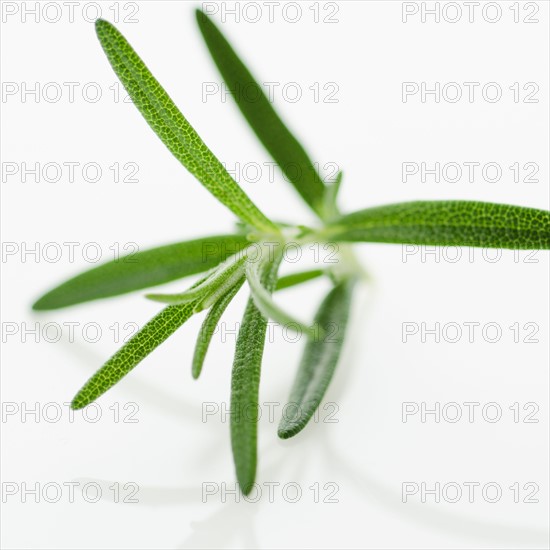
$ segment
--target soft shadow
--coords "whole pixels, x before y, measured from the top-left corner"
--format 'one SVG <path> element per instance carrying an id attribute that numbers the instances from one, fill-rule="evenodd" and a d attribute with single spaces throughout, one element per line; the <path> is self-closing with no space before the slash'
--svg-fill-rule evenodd
<path id="1" fill-rule="evenodd" d="M 272 441 L 259 452 L 259 479 L 280 479 L 284 468 L 292 469 L 295 480 L 303 479 L 313 460 L 321 460 L 330 468 L 347 477 L 353 487 L 380 506 L 404 520 L 423 525 L 431 529 L 489 545 L 498 545 L 504 548 L 524 547 L 535 548 L 547 548 L 549 535 L 543 530 L 469 518 L 419 503 L 402 503 L 400 494 L 363 471 L 334 449 L 325 426 L 320 422 L 311 424 L 295 438 L 284 441 Z M 246 550 L 260 548 L 256 530 L 256 521 L 261 501 L 257 504 L 247 502 L 241 497 L 240 502 L 235 502 L 235 495 L 229 495 L 228 502 L 217 505 L 206 502 L 205 508 L 217 507 L 204 518 L 190 522 L 192 533 L 175 548 L 182 549 L 207 548 L 225 548 L 235 545 Z M 204 500 L 202 487 L 139 487 L 139 506 L 194 506 Z M 167 414 L 195 414 L 197 410 L 166 393 L 134 378 L 128 381 L 124 390 L 135 400 L 139 399 L 156 407 Z M 361 345 L 354 328 L 348 336 L 347 353 L 331 388 L 328 400 L 338 401 L 352 378 L 351 374 L 358 364 L 356 346 Z M 112 500 L 111 481 L 83 478 L 78 480 L 81 484 L 92 481 L 100 484 L 106 500 Z M 357 317 L 364 316 L 372 296 L 370 284 L 366 296 L 362 296 L 355 307 Z M 216 452 L 219 441 L 214 438 L 209 446 L 201 456 L 215 460 L 220 454 Z M 86 346 L 80 345 L 79 359 L 86 355 L 96 368 L 98 362 L 96 355 Z M 298 455 L 291 464 L 287 459 L 288 447 L 298 446 Z M 70 348 L 73 353 L 78 346 L 73 343 Z M 359 327 L 362 323 L 352 323 L 350 327 Z M 233 487 L 233 479 L 228 484 Z"/>
<path id="2" fill-rule="evenodd" d="M 498 522 L 482 521 L 447 512 L 430 505 L 418 503 L 402 503 L 401 495 L 394 490 L 382 484 L 370 475 L 366 474 L 334 450 L 328 442 L 325 446 L 323 455 L 330 466 L 338 468 L 338 473 L 344 473 L 357 488 L 364 492 L 365 496 L 373 500 L 396 515 L 413 522 L 423 524 L 431 529 L 466 538 L 487 543 L 502 545 L 503 548 L 515 548 L 519 545 L 524 548 L 548 548 L 548 533 L 544 530 Z"/>
<path id="3" fill-rule="evenodd" d="M 164 414 L 177 416 L 196 417 L 198 408 L 189 404 L 156 386 L 152 385 L 150 381 L 142 381 L 131 373 L 117 386 L 117 390 L 128 396 L 128 400 L 135 401 L 141 405 L 154 407 Z M 85 371 L 87 376 L 91 376 L 103 365 L 107 358 L 94 351 L 90 345 L 76 340 L 70 341 L 68 337 L 64 335 L 59 342 L 69 353 L 77 357 L 75 365 Z"/>

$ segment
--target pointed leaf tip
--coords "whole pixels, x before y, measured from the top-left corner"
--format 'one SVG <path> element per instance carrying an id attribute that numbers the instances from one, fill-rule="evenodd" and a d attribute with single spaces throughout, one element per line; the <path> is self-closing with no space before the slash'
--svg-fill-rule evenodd
<path id="1" fill-rule="evenodd" d="M 289 438 L 300 432 L 307 424 L 319 406 L 328 388 L 338 362 L 343 345 L 351 302 L 351 297 L 354 281 L 350 279 L 343 281 L 334 287 L 327 295 L 320 306 L 314 320 L 325 329 L 324 337 L 308 341 L 286 406 L 278 428 L 278 436 L 283 439 Z"/>
<path id="2" fill-rule="evenodd" d="M 211 193 L 243 221 L 260 230 L 269 233 L 278 233 L 278 227 L 263 214 L 231 176 L 220 161 L 207 146 L 148 68 L 118 29 L 104 20 L 96 22 L 96 33 L 110 64 L 137 108 L 152 129 L 181 164 Z"/>
<path id="3" fill-rule="evenodd" d="M 72 409 L 81 409 L 94 401 L 117 383 L 131 371 L 138 364 L 171 335 L 193 315 L 193 303 L 177 306 L 168 306 L 153 318 L 120 349 L 90 378 L 73 399 L 71 405 Z"/>
<path id="4" fill-rule="evenodd" d="M 302 145 L 283 122 L 260 85 L 243 62 L 210 16 L 197 9 L 196 17 L 199 28 L 209 51 L 221 75 L 247 122 L 267 151 L 280 167 L 287 179 L 315 213 L 323 217 L 323 198 L 326 187 L 317 169 Z M 239 93 L 238 90 L 249 90 L 254 89 L 254 93 Z"/>
<path id="5" fill-rule="evenodd" d="M 245 279 L 243 276 L 241 279 L 214 303 L 203 322 L 198 335 L 192 362 L 192 375 L 194 379 L 198 379 L 202 370 L 206 355 L 215 330 L 221 317 L 228 306 L 244 283 Z"/>

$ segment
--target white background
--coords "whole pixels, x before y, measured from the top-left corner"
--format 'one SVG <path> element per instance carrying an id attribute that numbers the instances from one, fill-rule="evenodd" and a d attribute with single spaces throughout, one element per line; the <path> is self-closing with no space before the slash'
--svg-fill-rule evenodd
<path id="1" fill-rule="evenodd" d="M 68 402 L 85 380 L 119 347 L 109 326 L 146 322 L 159 308 L 136 294 L 38 315 L 30 311 L 35 298 L 67 277 L 94 265 L 81 256 L 85 243 L 99 243 L 105 260 L 113 256 L 110 247 L 135 242 L 142 248 L 232 230 L 233 216 L 201 187 L 166 150 L 131 104 L 113 100 L 115 77 L 79 5 L 72 23 L 66 10 L 56 23 L 10 13 L 3 3 L 1 80 L 17 85 L 18 93 L 2 96 L 2 159 L 3 163 L 96 162 L 104 169 L 100 182 L 86 183 L 77 167 L 75 181 L 22 181 L 20 173 L 2 180 L 2 242 L 17 244 L 19 253 L 3 258 L 2 310 L 3 336 L 1 392 L 4 409 L 11 403 L 19 412 L 2 418 L 2 482 L 28 486 L 79 482 L 71 503 L 67 488 L 56 503 L 2 494 L 2 543 L 5 548 L 538 548 L 548 546 L 548 253 L 540 250 L 529 264 L 527 253 L 504 251 L 497 262 L 488 261 L 478 249 L 454 263 L 416 252 L 405 259 L 400 245 L 357 245 L 357 250 L 374 280 L 361 289 L 354 303 L 353 325 L 338 372 L 324 401 L 338 404 L 337 423 L 315 422 L 292 441 L 280 441 L 275 433 L 282 406 L 271 423 L 266 408 L 260 425 L 258 482 L 263 491 L 259 503 L 236 502 L 235 494 L 203 496 L 203 483 L 235 485 L 227 420 L 215 415 L 202 422 L 203 403 L 228 403 L 234 335 L 215 336 L 200 381 L 191 380 L 190 360 L 201 317 L 193 319 L 98 402 L 103 417 L 94 424 L 77 413 L 71 422 L 67 406 L 56 423 L 44 419 L 44 405 Z M 275 94 L 275 105 L 319 163 L 336 162 L 345 172 L 341 193 L 342 211 L 415 199 L 472 199 L 548 208 L 548 133 L 549 3 L 536 2 L 538 23 L 515 23 L 511 2 L 499 2 L 503 17 L 496 23 L 486 22 L 479 6 L 470 24 L 466 10 L 458 23 L 421 21 L 419 13 L 402 22 L 402 2 L 338 1 L 337 23 L 314 23 L 311 2 L 302 2 L 302 17 L 294 24 L 286 22 L 279 7 L 269 23 L 266 6 L 256 24 L 228 15 L 223 29 L 261 82 L 299 83 L 304 97 L 294 104 Z M 213 151 L 227 164 L 270 161 L 231 100 L 217 95 L 202 101 L 202 83 L 220 81 L 196 27 L 193 10 L 199 2 L 138 2 L 137 22 L 117 24 Z M 285 403 L 303 343 L 289 344 L 276 329 L 264 360 L 260 402 Z M 402 182 L 402 162 L 497 162 L 504 170 L 500 181 L 421 182 L 418 177 Z M 270 217 L 304 223 L 312 222 L 310 213 L 280 176 L 270 183 L 266 172 L 259 183 L 242 182 L 243 187 Z M 478 406 L 474 422 L 421 421 L 418 414 L 402 422 L 402 403 L 496 402 L 503 410 L 500 422 L 486 422 Z M 491 344 L 477 332 L 472 344 L 465 333 L 457 344 L 414 336 L 402 342 L 402 323 L 497 323 L 502 329 L 501 341 Z M 402 102 L 402 82 L 481 82 L 473 102 L 421 101 L 419 94 Z M 461 483 L 465 493 L 456 504 L 416 495 L 402 503 L 402 483 Z M 278 299 L 303 318 L 311 315 L 327 284 L 320 282 L 288 291 Z M 66 330 L 57 344 L 29 333 L 24 343 L 21 330 L 48 323 L 78 322 L 73 343 Z M 72 264 L 65 248 L 58 262 L 21 254 L 21 248 L 79 242 Z M 65 90 L 59 101 L 21 95 L 21 87 L 57 83 Z M 537 82 L 539 103 L 515 103 L 509 85 Z M 138 183 L 115 183 L 109 165 L 137 162 Z M 537 162 L 537 183 L 514 183 L 509 165 Z M 136 482 L 138 503 L 115 503 L 110 485 Z M 337 103 L 314 102 L 310 85 L 337 82 Z M 536 323 L 538 343 L 515 343 L 510 325 Z M 511 406 L 536 402 L 538 423 L 514 422 Z M 514 503 L 511 485 L 537 484 L 536 503 Z M 224 316 L 229 329 L 239 320 L 247 296 L 243 290 Z M 488 81 L 500 84 L 504 97 L 493 104 L 484 100 L 479 89 Z M 79 488 L 89 481 L 102 484 L 102 499 L 87 503 Z M 479 488 L 492 481 L 504 491 L 498 503 L 485 502 Z M 81 326 L 93 322 L 102 328 L 102 337 L 94 344 L 82 334 Z M 95 104 L 82 98 L 84 84 L 97 83 L 103 95 Z M 282 491 L 286 483 L 299 484 L 303 497 L 292 504 Z M 336 503 L 323 503 L 325 483 L 337 484 Z M 123 422 L 127 403 L 137 403 L 136 423 Z M 100 2 L 105 19 L 114 20 L 113 2 Z M 464 481 L 481 483 L 470 504 Z M 79 82 L 73 103 L 68 96 L 67 82 Z M 127 2 L 120 2 L 120 20 L 131 12 Z M 266 483 L 279 483 L 270 503 Z M 314 502 L 313 484 L 321 486 L 321 502 Z M 20 415 L 38 403 L 39 415 Z M 187 282 L 175 282 L 163 288 L 182 289 Z M 321 2 L 322 18 L 333 10 Z M 531 12 L 520 3 L 521 20 Z M 116 406 L 122 409 L 119 423 L 113 417 Z M 9 336 L 6 322 L 20 331 Z"/>

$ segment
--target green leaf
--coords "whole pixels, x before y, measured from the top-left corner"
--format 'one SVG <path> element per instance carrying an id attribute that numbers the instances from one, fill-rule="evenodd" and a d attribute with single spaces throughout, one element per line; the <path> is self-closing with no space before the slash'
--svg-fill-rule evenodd
<path id="1" fill-rule="evenodd" d="M 279 425 L 278 436 L 284 439 L 289 438 L 300 432 L 306 425 L 319 405 L 329 385 L 338 361 L 343 344 L 350 309 L 353 280 L 349 279 L 340 283 L 331 290 L 322 303 L 316 315 L 315 320 L 324 330 L 324 338 L 308 341 L 291 391 L 288 404 L 284 408 L 285 412 Z M 288 411 L 293 411 L 292 416 Z"/>
<path id="2" fill-rule="evenodd" d="M 282 277 L 278 279 L 277 283 L 276 290 L 280 290 L 284 289 L 315 279 L 324 275 L 326 271 L 319 269 L 315 270 L 312 270 L 290 274 Z"/>
<path id="3" fill-rule="evenodd" d="M 242 278 L 237 284 L 232 287 L 215 302 L 208 313 L 201 327 L 195 349 L 192 366 L 192 374 L 196 380 L 200 375 L 209 345 L 220 318 L 244 282 L 245 278 Z M 276 290 L 279 290 L 303 283 L 310 280 L 317 278 L 325 274 L 324 270 L 311 270 L 292 274 L 282 277 L 277 281 Z"/>
<path id="4" fill-rule="evenodd" d="M 334 181 L 327 185 L 323 203 L 323 210 L 324 214 L 323 219 L 327 222 L 329 222 L 340 215 L 339 209 L 337 203 L 338 196 L 343 176 L 343 172 L 339 170 Z"/>
<path id="5" fill-rule="evenodd" d="M 202 283 L 182 293 L 174 294 L 147 294 L 146 297 L 152 300 L 173 305 L 195 301 L 195 311 L 197 312 L 208 307 L 213 304 L 216 300 L 241 279 L 244 274 L 244 269 L 243 265 L 246 260 L 246 251 L 242 254 L 237 254 L 229 258 L 210 273 Z"/>
<path id="6" fill-rule="evenodd" d="M 115 27 L 106 21 L 101 19 L 96 22 L 96 32 L 109 61 L 134 103 L 150 126 L 177 159 L 221 202 L 237 215 L 241 220 L 267 233 L 278 233 L 278 228 L 267 218 L 260 211 L 229 174 L 220 162 L 202 140 L 124 37 Z"/>
<path id="7" fill-rule="evenodd" d="M 138 252 L 98 266 L 63 283 L 40 298 L 32 307 L 36 310 L 50 310 L 69 306 L 92 300 L 114 296 L 157 285 L 209 270 L 230 256 L 244 249 L 249 243 L 245 237 L 237 235 L 223 235 L 203 238 L 164 246 Z"/>
<path id="8" fill-rule="evenodd" d="M 304 323 L 298 320 L 281 308 L 272 298 L 271 293 L 262 283 L 261 278 L 261 274 L 264 264 L 262 261 L 247 261 L 246 266 L 246 277 L 250 287 L 253 299 L 257 307 L 265 317 L 272 319 L 282 326 L 292 329 L 299 333 L 306 334 L 310 339 L 319 336 L 315 326 L 309 327 Z"/>
<path id="9" fill-rule="evenodd" d="M 168 306 L 152 319 L 118 351 L 91 377 L 74 398 L 71 405 L 72 409 L 81 409 L 94 401 L 123 378 L 139 363 L 157 347 L 162 343 L 193 315 L 194 302 L 177 306 Z"/>
<path id="10" fill-rule="evenodd" d="M 318 214 L 322 215 L 324 187 L 322 180 L 305 150 L 284 124 L 259 85 L 220 31 L 206 14 L 197 9 L 196 14 L 198 25 L 213 59 L 241 111 L 258 138 L 289 180 L 309 206 Z"/>
<path id="11" fill-rule="evenodd" d="M 249 299 L 242 321 L 236 345 L 236 351 L 233 364 L 231 387 L 231 436 L 232 448 L 238 482 L 242 491 L 245 495 L 249 493 L 253 486 L 255 478 L 257 461 L 257 429 L 259 405 L 259 386 L 261 366 L 266 334 L 267 320 L 256 306 L 253 300 Z M 277 272 L 281 257 L 277 256 L 274 262 L 267 265 L 262 275 L 262 283 L 269 291 L 273 291 L 276 284 Z"/>
<path id="12" fill-rule="evenodd" d="M 192 363 L 192 373 L 194 380 L 199 378 L 209 346 L 215 330 L 222 315 L 245 281 L 243 277 L 214 303 L 203 322 L 197 340 Z"/>
<path id="13" fill-rule="evenodd" d="M 537 209 L 501 204 L 467 201 L 417 201 L 370 208 L 343 216 L 332 224 L 326 232 L 326 237 L 338 241 L 356 241 L 429 245 L 486 247 L 520 249 L 550 249 L 550 212 Z"/>

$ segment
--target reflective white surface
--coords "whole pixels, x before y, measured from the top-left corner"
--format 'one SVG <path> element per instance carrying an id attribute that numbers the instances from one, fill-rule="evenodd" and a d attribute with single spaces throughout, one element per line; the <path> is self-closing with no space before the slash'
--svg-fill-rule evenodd
<path id="1" fill-rule="evenodd" d="M 65 13 L 57 24 L 10 14 L 2 25 L 2 80 L 19 86 L 17 94 L 2 96 L 2 162 L 99 164 L 104 176 L 96 183 L 85 182 L 78 168 L 74 182 L 23 181 L 16 175 L 2 182 L 2 241 L 20 246 L 2 262 L 2 543 L 5 548 L 543 548 L 548 546 L 548 253 L 503 252 L 497 262 L 477 251 L 454 262 L 455 249 L 438 258 L 404 251 L 397 245 L 357 245 L 358 252 L 374 279 L 359 291 L 344 355 L 317 421 L 289 442 L 277 439 L 276 430 L 303 344 L 288 342 L 276 327 L 265 354 L 260 400 L 263 405 L 259 433 L 258 502 L 237 501 L 229 435 L 229 417 L 222 414 L 228 402 L 235 327 L 247 298 L 244 289 L 225 314 L 226 334 L 216 333 L 200 381 L 191 380 L 190 366 L 195 336 L 203 317 L 195 317 L 99 401 L 87 418 L 63 405 L 120 344 L 116 342 L 150 318 L 160 307 L 135 294 L 38 315 L 29 310 L 34 299 L 58 282 L 93 265 L 81 255 L 86 243 L 98 243 L 105 260 L 113 256 L 113 247 L 135 242 L 141 248 L 232 230 L 233 216 L 201 187 L 164 148 L 131 104 L 114 100 L 117 81 L 88 23 L 77 13 L 72 24 Z M 548 208 L 548 3 L 537 2 L 539 24 L 514 23 L 510 3 L 501 1 L 502 19 L 496 22 L 421 23 L 417 15 L 402 23 L 402 2 L 336 2 L 338 24 L 313 23 L 313 2 L 302 2 L 303 18 L 291 25 L 280 15 L 252 23 L 229 16 L 224 30 L 261 82 L 297 83 L 305 96 L 294 104 L 275 94 L 275 106 L 320 164 L 335 162 L 345 171 L 341 194 L 342 211 L 415 199 L 470 199 Z M 227 166 L 270 162 L 229 97 L 202 97 L 203 85 L 220 81 L 194 22 L 194 2 L 138 2 L 137 24 L 117 24 L 205 141 Z M 496 162 L 504 169 L 501 182 L 402 182 L 402 162 Z M 401 101 L 402 82 L 499 82 L 505 95 L 497 102 Z M 271 182 L 266 169 L 258 183 L 241 183 L 267 216 L 291 221 L 312 222 L 306 208 L 279 175 Z M 311 316 L 327 283 L 288 290 L 278 298 L 300 317 Z M 58 102 L 21 95 L 21 83 L 59 83 L 64 93 Z M 415 334 L 403 342 L 403 322 L 431 327 L 451 324 L 439 343 Z M 20 249 L 38 244 L 61 244 L 63 253 L 59 261 L 21 257 Z M 515 83 L 538 82 L 537 104 L 515 103 L 510 88 Z M 513 182 L 510 164 L 538 163 L 537 183 Z M 115 183 L 110 165 L 138 163 L 137 183 Z M 313 84 L 337 83 L 336 104 L 313 101 Z M 421 403 L 446 410 L 439 422 L 420 418 Z M 430 493 L 421 503 L 422 482 L 429 489 L 451 483 L 438 504 Z M 499 342 L 491 343 L 480 331 L 490 322 L 503 330 Z M 96 103 L 84 100 L 80 91 L 88 84 L 103 91 Z M 498 503 L 481 494 L 487 482 L 503 489 Z M 514 502 L 513 484 L 518 483 L 521 502 L 538 486 L 535 503 Z M 22 483 L 33 489 L 37 483 L 41 493 L 22 502 Z M 464 323 L 480 323 L 471 344 Z M 403 502 L 403 483 L 420 490 Z M 106 19 L 113 20 L 112 2 L 101 2 Z M 478 403 L 471 423 L 464 403 Z M 67 93 L 69 82 L 78 82 L 73 103 Z M 39 339 L 21 331 L 39 324 Z M 78 243 L 73 263 L 67 253 L 70 242 Z M 417 403 L 420 411 L 403 421 L 403 408 L 414 412 Z M 520 343 L 514 342 L 513 323 L 519 323 Z M 21 414 L 38 403 L 38 416 Z M 523 342 L 535 328 L 537 343 Z M 453 423 L 456 407 L 458 403 L 464 416 Z M 457 484 L 464 494 L 451 504 Z M 465 483 L 475 484 L 471 503 Z M 457 325 L 465 332 L 452 344 Z M 184 289 L 183 281 L 162 288 Z M 488 421 L 500 407 L 502 419 Z M 73 339 L 67 323 L 76 322 Z M 102 335 L 93 343 L 97 325 Z"/>

